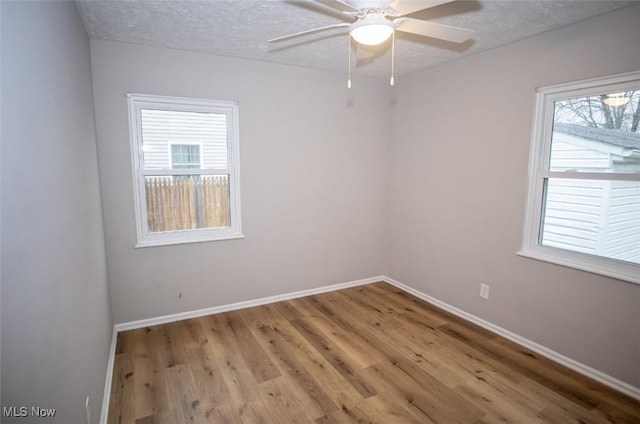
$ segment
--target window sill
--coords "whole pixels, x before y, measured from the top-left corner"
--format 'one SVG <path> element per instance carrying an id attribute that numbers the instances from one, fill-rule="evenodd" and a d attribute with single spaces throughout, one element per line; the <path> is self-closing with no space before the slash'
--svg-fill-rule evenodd
<path id="1" fill-rule="evenodd" d="M 233 235 L 227 235 L 214 237 L 192 238 L 180 240 L 154 240 L 139 242 L 133 247 L 137 249 L 142 248 L 175 245 L 198 243 L 242 239 L 246 237 L 242 234 L 237 234 Z"/>
<path id="2" fill-rule="evenodd" d="M 585 254 L 571 252 L 553 248 L 537 246 L 533 248 L 525 248 L 515 253 L 520 256 L 551 263 L 613 278 L 636 284 L 640 284 L 640 266 L 593 256 Z"/>

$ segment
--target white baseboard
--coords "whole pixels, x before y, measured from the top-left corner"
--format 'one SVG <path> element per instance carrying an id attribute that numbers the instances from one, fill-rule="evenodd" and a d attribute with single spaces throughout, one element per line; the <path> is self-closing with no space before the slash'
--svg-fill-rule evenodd
<path id="1" fill-rule="evenodd" d="M 448 304 L 390 278 L 385 276 L 382 280 L 392 285 L 423 300 L 501 336 L 529 349 L 541 355 L 577 372 L 640 401 L 640 388 L 631 385 L 561 354 L 546 347 L 512 332 Z"/>
<path id="2" fill-rule="evenodd" d="M 278 295 L 213 307 L 152 318 L 118 324 L 114 325 L 118 332 L 142 328 L 150 326 L 168 323 L 220 313 L 273 303 L 343 289 L 368 284 L 375 282 L 385 281 L 385 276 L 379 276 L 364 279 L 341 283 L 310 289 Z"/>
<path id="3" fill-rule="evenodd" d="M 108 408 L 118 332 L 141 328 L 193 318 L 273 303 L 378 282 L 383 281 L 438 307 L 491 331 L 586 376 L 602 383 L 633 398 L 640 400 L 640 389 L 590 367 L 498 326 L 414 289 L 386 276 L 379 276 L 315 288 L 230 304 L 141 320 L 117 324 L 114 326 L 107 372 L 100 424 L 107 424 Z"/>
<path id="4" fill-rule="evenodd" d="M 107 424 L 109 402 L 111 389 L 114 365 L 115 359 L 115 355 L 117 340 L 117 334 L 118 332 L 114 325 L 113 330 L 108 361 L 106 373 L 106 378 L 102 406 L 99 423 L 103 424 Z"/>

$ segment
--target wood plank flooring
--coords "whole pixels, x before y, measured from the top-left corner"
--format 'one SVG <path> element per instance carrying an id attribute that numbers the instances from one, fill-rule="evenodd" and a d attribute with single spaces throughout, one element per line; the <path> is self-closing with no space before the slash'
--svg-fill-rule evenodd
<path id="1" fill-rule="evenodd" d="M 246 309 L 124 332 L 118 335 L 108 418 L 109 424 L 210 423 L 433 423 L 456 424 L 531 423 L 640 423 L 640 403 L 540 356 L 503 338 L 454 316 L 385 283 L 376 283 L 363 286 Z"/>

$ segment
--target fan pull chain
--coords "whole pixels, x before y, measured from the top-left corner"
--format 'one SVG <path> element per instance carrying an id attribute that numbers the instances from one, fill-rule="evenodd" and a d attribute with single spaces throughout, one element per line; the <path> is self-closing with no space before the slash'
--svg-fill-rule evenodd
<path id="1" fill-rule="evenodd" d="M 347 88 L 351 89 L 351 62 L 352 42 L 352 38 L 350 34 L 349 33 L 348 53 L 348 79 Z"/>
<path id="2" fill-rule="evenodd" d="M 391 63 L 391 71 L 390 86 L 394 86 L 394 74 L 395 54 L 395 31 L 393 31 L 392 36 L 392 42 Z"/>

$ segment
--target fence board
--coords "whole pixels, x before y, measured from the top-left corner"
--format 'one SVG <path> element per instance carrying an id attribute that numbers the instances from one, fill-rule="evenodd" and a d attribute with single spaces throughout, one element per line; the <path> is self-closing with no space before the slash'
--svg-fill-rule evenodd
<path id="1" fill-rule="evenodd" d="M 145 177 L 145 183 L 148 227 L 150 232 L 174 231 L 201 228 L 208 228 L 225 227 L 230 225 L 229 210 L 229 181 L 228 176 L 195 176 L 193 177 Z"/>

